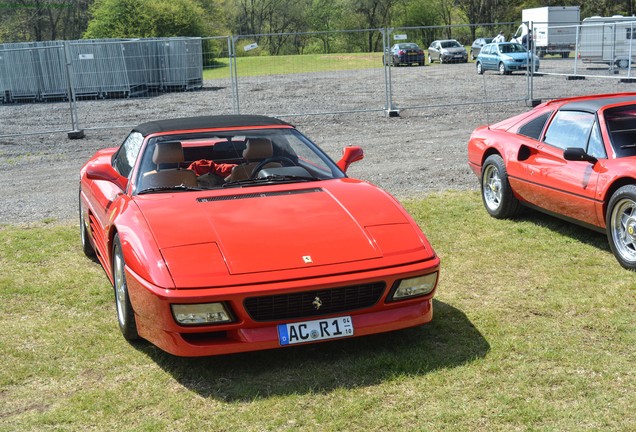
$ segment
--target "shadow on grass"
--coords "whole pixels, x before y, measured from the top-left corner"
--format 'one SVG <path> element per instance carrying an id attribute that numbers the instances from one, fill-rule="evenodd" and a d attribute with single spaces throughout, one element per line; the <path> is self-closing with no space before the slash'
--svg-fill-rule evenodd
<path id="1" fill-rule="evenodd" d="M 606 234 L 601 232 L 572 223 L 536 210 L 528 208 L 524 208 L 518 220 L 532 223 L 546 228 L 554 232 L 570 238 L 579 242 L 611 253 Z"/>
<path id="2" fill-rule="evenodd" d="M 485 356 L 490 347 L 488 343 L 462 311 L 442 302 L 434 301 L 434 318 L 431 323 L 416 328 L 376 335 L 324 343 L 273 350 L 216 357 L 196 358 L 181 358 L 172 356 L 149 344 L 137 345 L 138 349 L 146 354 L 185 387 L 203 396 L 226 401 L 246 401 L 280 395 L 330 392 L 336 389 L 348 389 L 377 384 L 397 377 L 424 375 L 435 370 L 455 367 Z"/>

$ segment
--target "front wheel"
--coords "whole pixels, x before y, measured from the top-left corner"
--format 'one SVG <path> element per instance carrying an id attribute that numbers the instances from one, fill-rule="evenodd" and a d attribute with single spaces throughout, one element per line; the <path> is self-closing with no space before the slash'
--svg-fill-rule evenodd
<path id="1" fill-rule="evenodd" d="M 91 242 L 84 211 L 82 207 L 81 200 L 81 193 L 80 195 L 79 213 L 80 235 L 81 243 L 83 251 L 86 257 L 92 258 L 96 258 L 96 252 Z"/>
<path id="2" fill-rule="evenodd" d="M 428 58 L 429 65 L 430 64 L 434 63 L 433 62 L 431 55 L 429 53 Z"/>
<path id="3" fill-rule="evenodd" d="M 498 155 L 491 155 L 486 160 L 482 168 L 481 189 L 482 200 L 488 213 L 492 216 L 498 219 L 505 219 L 514 217 L 519 211 L 521 204 L 515 196 L 509 183 L 506 168 L 503 159 Z"/>
<path id="4" fill-rule="evenodd" d="M 505 66 L 503 62 L 500 62 L 498 67 L 499 73 L 500 75 L 504 75 L 506 74 L 506 70 Z"/>
<path id="5" fill-rule="evenodd" d="M 118 321 L 121 332 L 125 339 L 132 341 L 139 339 L 134 312 L 130 300 L 125 274 L 125 263 L 120 239 L 117 233 L 114 238 L 112 264 L 112 273 Z"/>
<path id="6" fill-rule="evenodd" d="M 632 271 L 636 271 L 636 185 L 629 185 L 619 188 L 612 196 L 608 204 L 606 218 L 606 228 L 609 244 L 612 251 L 619 263 L 625 268 Z"/>

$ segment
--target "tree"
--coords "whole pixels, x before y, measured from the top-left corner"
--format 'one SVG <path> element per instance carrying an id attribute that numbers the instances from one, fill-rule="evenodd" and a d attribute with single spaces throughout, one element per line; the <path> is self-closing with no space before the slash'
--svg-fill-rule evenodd
<path id="1" fill-rule="evenodd" d="M 203 19 L 204 11 L 202 7 L 192 0 L 98 0 L 94 5 L 92 12 L 93 17 L 90 21 L 83 38 L 118 38 L 151 37 L 198 36 L 202 36 L 206 33 Z"/>
<path id="2" fill-rule="evenodd" d="M 9 2 L 0 3 L 0 41 L 39 41 L 74 38 L 79 38 L 84 30 L 88 19 L 88 9 L 93 0 L 13 0 Z"/>

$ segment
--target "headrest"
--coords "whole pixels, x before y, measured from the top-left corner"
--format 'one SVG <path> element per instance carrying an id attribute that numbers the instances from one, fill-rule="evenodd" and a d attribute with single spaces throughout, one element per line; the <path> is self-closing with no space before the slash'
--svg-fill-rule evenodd
<path id="1" fill-rule="evenodd" d="M 246 148 L 243 152 L 243 158 L 249 161 L 256 160 L 262 160 L 273 156 L 273 148 L 272 143 L 269 139 L 265 138 L 249 138 L 246 144 Z"/>
<path id="2" fill-rule="evenodd" d="M 181 143 L 177 141 L 173 141 L 169 142 L 160 142 L 156 144 L 154 151 L 152 160 L 154 164 L 180 163 L 184 162 L 184 158 L 183 149 Z"/>

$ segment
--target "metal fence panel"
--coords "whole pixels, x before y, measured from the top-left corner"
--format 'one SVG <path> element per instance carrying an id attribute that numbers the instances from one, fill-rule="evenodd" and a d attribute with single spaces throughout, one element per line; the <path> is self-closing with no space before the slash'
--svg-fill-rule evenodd
<path id="1" fill-rule="evenodd" d="M 4 46 L 4 62 L 5 82 L 9 90 L 9 101 L 35 101 L 39 99 L 40 95 L 40 82 L 41 78 L 36 51 L 33 43 L 23 44 L 6 43 Z"/>
<path id="2" fill-rule="evenodd" d="M 43 100 L 68 100 L 68 93 L 69 87 L 64 48 L 62 44 L 57 42 L 38 42 L 36 52 L 38 59 L 38 65 L 40 69 L 41 82 L 40 95 Z"/>
<path id="3" fill-rule="evenodd" d="M 635 73 L 633 68 L 636 55 L 636 46 L 633 42 L 635 38 L 636 20 L 632 17 L 596 17 L 583 20 L 581 25 L 558 26 L 560 25 L 547 26 L 549 34 L 567 34 L 574 45 L 568 55 L 541 55 L 539 75 L 532 81 L 531 98 L 541 100 L 595 93 L 634 91 Z M 553 84 L 554 80 L 560 80 L 564 83 L 559 87 L 559 93 L 555 94 Z M 535 46 L 534 52 L 542 51 Z"/>
<path id="4" fill-rule="evenodd" d="M 381 30 L 365 30 L 359 31 L 294 34 L 267 34 L 238 36 L 233 39 L 234 52 L 240 61 L 236 71 L 238 91 L 237 97 L 241 113 L 265 114 L 281 116 L 368 111 L 381 111 L 385 109 L 385 76 L 382 62 L 383 34 Z M 344 57 L 351 65 L 351 70 L 338 70 L 332 59 Z M 350 97 L 330 97 L 337 93 L 346 93 Z M 262 56 L 263 52 L 268 53 L 273 51 L 280 54 L 271 56 Z M 360 64 L 367 65 L 361 68 Z"/>
<path id="5" fill-rule="evenodd" d="M 8 83 L 5 84 L 6 78 L 5 79 L 6 74 L 5 69 L 5 61 L 6 55 L 4 51 L 4 45 L 0 43 L 0 103 L 8 102 L 8 92 L 9 90 Z"/>

